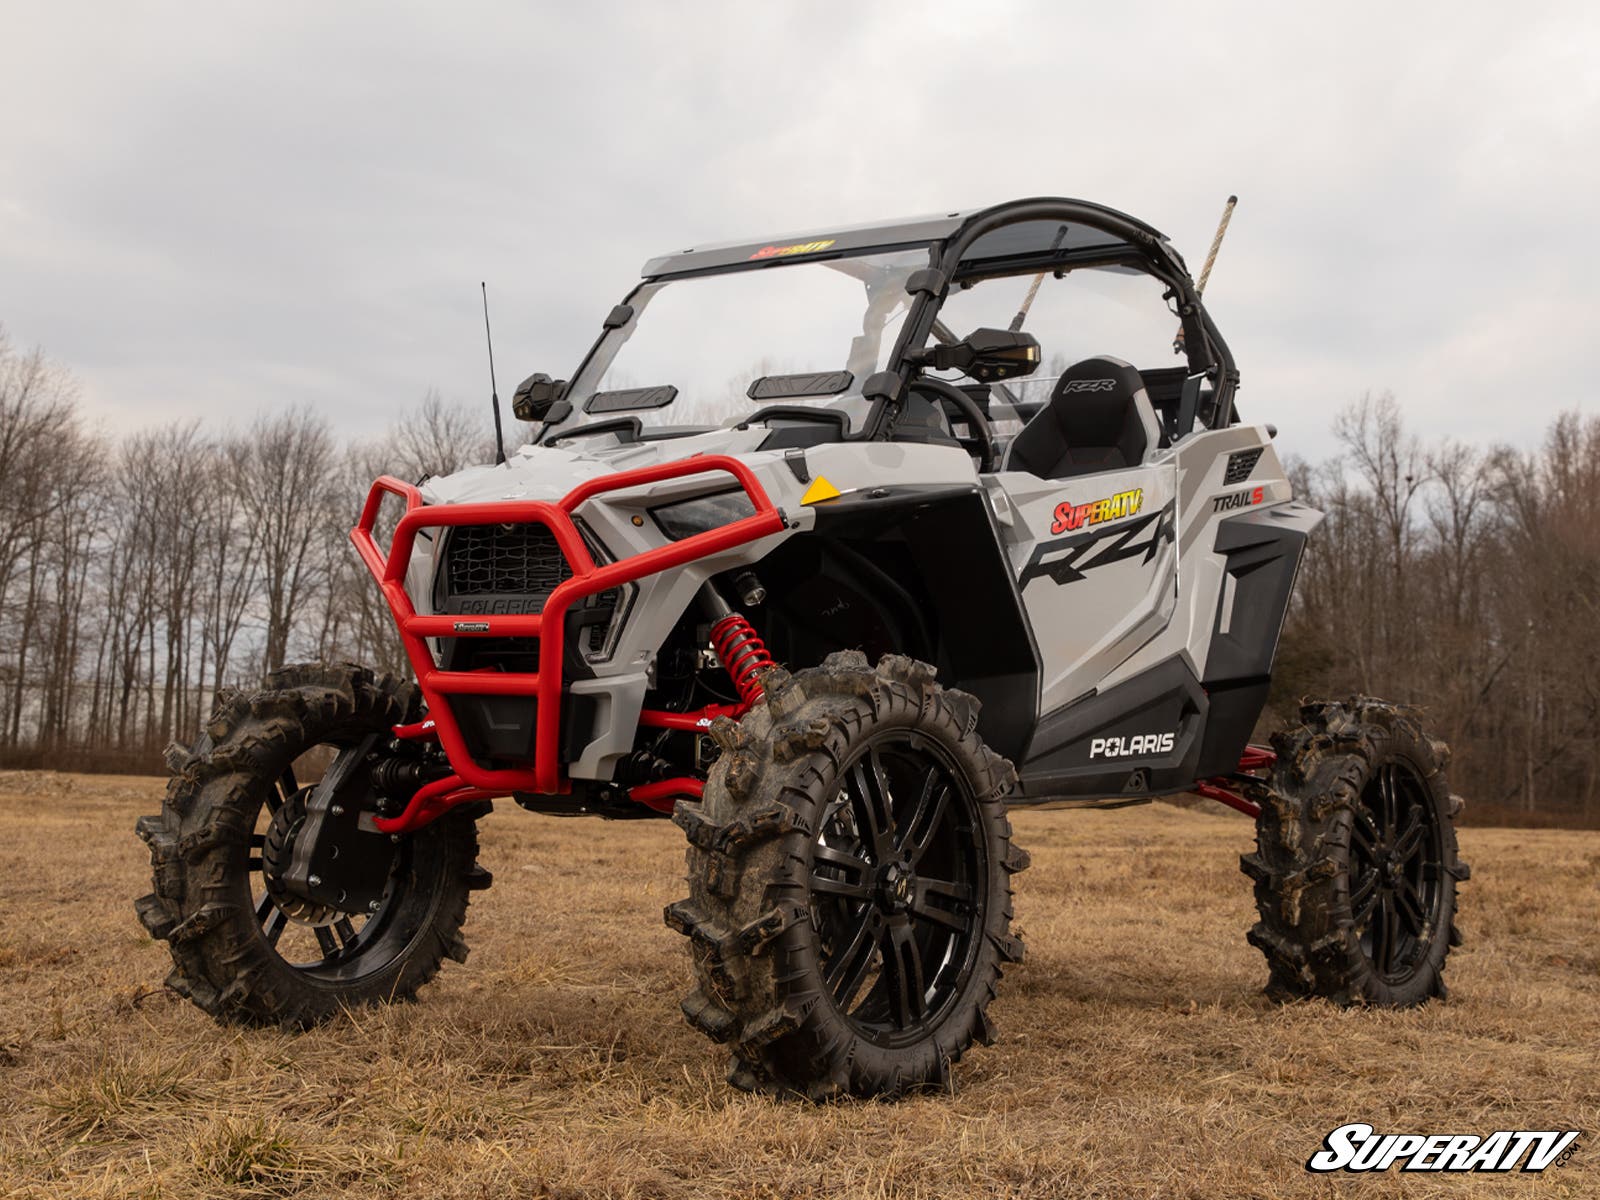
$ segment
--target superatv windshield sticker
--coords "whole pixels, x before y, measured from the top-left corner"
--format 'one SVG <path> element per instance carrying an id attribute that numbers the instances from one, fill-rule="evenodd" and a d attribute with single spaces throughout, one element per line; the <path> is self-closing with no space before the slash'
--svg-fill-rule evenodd
<path id="1" fill-rule="evenodd" d="M 1258 487 L 1253 489 L 1219 496 L 1214 499 L 1213 512 L 1220 512 L 1251 506 L 1261 503 L 1264 498 L 1264 488 Z"/>
<path id="2" fill-rule="evenodd" d="M 1103 565 L 1140 557 L 1147 563 L 1153 561 L 1163 541 L 1172 542 L 1175 536 L 1175 504 L 1169 503 L 1163 510 L 1105 529 L 1090 529 L 1059 539 L 1039 543 L 1034 549 L 1019 578 L 1019 589 L 1042 577 L 1048 577 L 1058 584 L 1067 584 L 1084 578 L 1086 572 Z"/>
<path id="3" fill-rule="evenodd" d="M 1051 533 L 1058 534 L 1137 514 L 1142 506 L 1142 488 L 1136 488 L 1085 504 L 1074 505 L 1071 501 L 1062 502 L 1055 509 Z"/>
<path id="4" fill-rule="evenodd" d="M 767 245 L 750 255 L 751 260 L 815 253 L 831 247 L 836 239 L 826 239 L 784 246 Z"/>

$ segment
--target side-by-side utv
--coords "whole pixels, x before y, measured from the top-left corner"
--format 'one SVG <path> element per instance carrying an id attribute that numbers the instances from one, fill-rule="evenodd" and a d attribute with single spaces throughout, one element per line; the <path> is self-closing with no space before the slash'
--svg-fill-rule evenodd
<path id="1" fill-rule="evenodd" d="M 1007 809 L 1035 805 L 1121 805 L 1195 791 L 1257 817 L 1258 851 L 1247 856 L 1273 995 L 1404 1006 L 1440 995 L 1460 879 L 1445 752 L 1410 711 L 1368 698 L 1310 702 L 1268 748 L 1251 745 L 1301 554 L 1321 514 L 1295 501 L 1266 426 L 1238 420 L 1236 366 L 1179 256 L 1154 228 L 1104 206 L 1070 199 L 1027 199 L 969 212 L 683 250 L 651 260 L 568 381 L 532 375 L 513 407 L 537 432 L 504 461 L 418 482 L 378 479 L 352 536 L 397 622 L 413 679 L 324 663 L 280 669 L 256 693 L 223 695 L 195 743 L 169 750 L 172 778 L 162 813 L 139 822 L 155 867 L 139 916 L 174 955 L 170 986 L 221 1019 L 304 1026 L 361 1003 L 411 998 L 447 956 L 462 961 L 468 894 L 487 885 L 474 826 L 501 797 L 539 813 L 672 818 L 687 836 L 689 897 L 666 908 L 666 923 L 688 937 L 694 982 L 682 1011 L 732 1053 L 732 1083 L 778 1094 L 871 1096 L 941 1084 L 970 1044 L 994 1037 L 985 1009 L 1022 946 L 1011 932 L 1012 878 L 1029 860 L 1012 841 Z"/>

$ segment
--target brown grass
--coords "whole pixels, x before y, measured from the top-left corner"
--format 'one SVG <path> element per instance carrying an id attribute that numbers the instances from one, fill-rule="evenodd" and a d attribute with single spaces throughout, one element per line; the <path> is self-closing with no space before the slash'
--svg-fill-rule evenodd
<path id="1" fill-rule="evenodd" d="M 509 808 L 485 822 L 486 861 L 498 883 L 473 903 L 471 966 L 448 969 L 416 1005 L 356 1014 L 305 1035 L 221 1029 L 161 987 L 167 956 L 138 926 L 129 902 L 148 887 L 146 857 L 130 826 L 158 802 L 156 780 L 0 774 L 0 1196 L 174 1197 L 395 1196 L 875 1197 L 1066 1196 L 1600 1195 L 1600 834 L 1470 828 L 1461 839 L 1477 874 L 1464 895 L 1466 945 L 1452 962 L 1452 1001 L 1410 1013 L 1345 1012 L 1320 1004 L 1275 1008 L 1259 996 L 1264 964 L 1242 938 L 1254 911 L 1235 858 L 1252 840 L 1245 820 L 1157 806 L 1110 813 L 1027 813 L 1015 820 L 1035 867 L 1021 878 L 1017 912 L 1030 957 L 1009 974 L 994 1010 L 1003 1040 L 959 1065 L 954 1096 L 810 1107 L 743 1096 L 721 1082 L 722 1054 L 683 1024 L 675 1008 L 687 976 L 684 943 L 660 923 L 660 908 L 683 890 L 680 833 L 669 824 L 543 819 Z M 1301 1166 L 1330 1128 L 1355 1119 L 1405 1133 L 1580 1127 L 1589 1131 L 1570 1164 L 1541 1176 L 1313 1178 Z"/>

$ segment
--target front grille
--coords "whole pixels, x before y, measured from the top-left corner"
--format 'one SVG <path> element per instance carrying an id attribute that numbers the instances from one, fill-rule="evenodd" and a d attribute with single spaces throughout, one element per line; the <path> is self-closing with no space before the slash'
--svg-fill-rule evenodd
<path id="1" fill-rule="evenodd" d="M 538 614 L 556 587 L 573 575 L 549 527 L 533 524 L 458 526 L 449 533 L 435 596 L 436 611 L 466 615 Z M 624 589 L 616 588 L 578 600 L 570 611 L 568 636 L 576 639 L 583 653 L 592 657 L 604 653 L 614 617 L 623 599 Z M 511 665 L 502 651 L 480 639 L 458 639 L 450 653 L 454 669 L 468 669 L 459 664 L 470 660 L 476 665 L 501 665 L 503 669 L 529 670 L 537 667 Z M 601 546 L 586 535 L 596 561 L 609 561 Z"/>
<path id="2" fill-rule="evenodd" d="M 445 558 L 445 589 L 452 598 L 489 595 L 523 598 L 541 603 L 572 573 L 549 527 L 539 524 L 461 526 L 451 532 Z"/>

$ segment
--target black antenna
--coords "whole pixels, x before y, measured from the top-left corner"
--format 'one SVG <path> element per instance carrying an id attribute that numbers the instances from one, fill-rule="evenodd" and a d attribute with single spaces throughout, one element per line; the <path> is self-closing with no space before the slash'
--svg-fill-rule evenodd
<path id="1" fill-rule="evenodd" d="M 503 437 L 502 421 L 495 377 L 494 361 L 485 282 L 480 281 L 480 287 L 482 292 L 486 340 L 488 351 L 496 443 L 496 465 L 504 464 L 506 460 Z"/>

